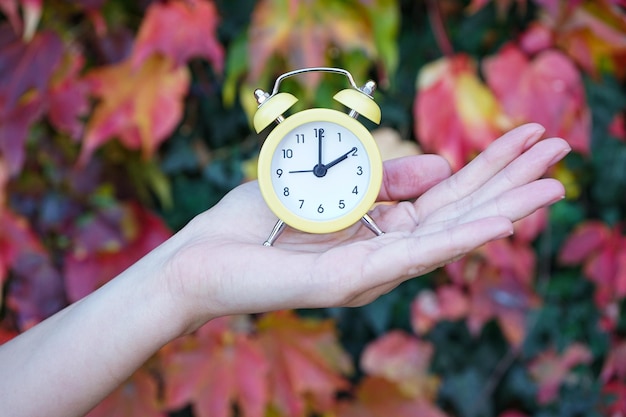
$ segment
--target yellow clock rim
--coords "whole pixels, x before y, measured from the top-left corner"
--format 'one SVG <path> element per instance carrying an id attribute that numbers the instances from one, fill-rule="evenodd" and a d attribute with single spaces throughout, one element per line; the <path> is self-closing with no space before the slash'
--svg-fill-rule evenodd
<path id="1" fill-rule="evenodd" d="M 383 168 L 380 153 L 371 133 L 358 121 L 344 113 L 333 109 L 315 108 L 306 110 L 293 114 L 280 123 L 270 132 L 261 149 L 258 162 L 258 181 L 261 193 L 271 211 L 289 226 L 308 233 L 330 233 L 342 230 L 358 222 L 373 206 L 380 191 L 382 183 Z M 277 195 L 272 185 L 271 176 L 271 163 L 273 155 L 284 136 L 295 128 L 303 124 L 317 121 L 326 121 L 335 123 L 353 132 L 360 140 L 368 156 L 370 164 L 370 180 L 368 188 L 360 203 L 349 212 L 339 218 L 323 221 L 316 221 L 305 219 L 295 214 L 284 206 Z"/>

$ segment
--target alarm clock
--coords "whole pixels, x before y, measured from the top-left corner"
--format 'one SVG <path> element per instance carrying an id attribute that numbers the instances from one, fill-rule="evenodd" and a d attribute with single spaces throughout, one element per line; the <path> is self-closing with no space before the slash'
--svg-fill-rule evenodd
<path id="1" fill-rule="evenodd" d="M 271 94 L 257 88 L 254 93 L 259 106 L 252 120 L 257 134 L 272 124 L 276 124 L 261 147 L 258 162 L 258 181 L 260 190 L 265 202 L 278 219 L 264 244 L 270 247 L 287 226 L 308 233 L 330 233 L 342 230 L 360 221 L 377 236 L 384 233 L 367 213 L 375 202 L 380 190 L 383 172 L 382 161 L 378 148 L 370 132 L 357 119 L 360 115 L 377 124 L 381 117 L 380 109 L 371 96 L 376 86 L 371 79 L 359 88 L 348 71 L 337 68 L 314 67 L 295 70 L 277 77 Z M 343 75 L 349 80 L 350 88 L 339 91 L 333 98 L 348 108 L 347 113 L 325 107 L 308 109 L 285 116 L 286 112 L 297 102 L 297 98 L 288 92 L 279 92 L 280 85 L 286 78 L 312 72 L 323 72 Z"/>

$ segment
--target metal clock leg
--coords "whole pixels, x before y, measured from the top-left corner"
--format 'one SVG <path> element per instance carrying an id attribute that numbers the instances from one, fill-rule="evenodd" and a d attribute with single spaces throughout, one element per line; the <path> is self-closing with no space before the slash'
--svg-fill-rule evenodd
<path id="1" fill-rule="evenodd" d="M 375 234 L 379 236 L 383 235 L 384 233 L 371 217 L 367 214 L 365 214 L 361 219 L 361 223 L 364 225 Z"/>
<path id="2" fill-rule="evenodd" d="M 263 244 L 265 246 L 272 246 L 275 241 L 283 231 L 285 229 L 286 225 L 283 221 L 279 219 L 273 228 L 270 234 L 266 240 Z"/>

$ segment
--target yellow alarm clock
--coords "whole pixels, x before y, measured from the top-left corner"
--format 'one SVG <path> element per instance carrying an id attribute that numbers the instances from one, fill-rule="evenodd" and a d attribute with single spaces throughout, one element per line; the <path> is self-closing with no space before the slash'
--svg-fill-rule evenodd
<path id="1" fill-rule="evenodd" d="M 283 74 L 276 81 L 271 94 L 257 88 L 255 94 L 259 107 L 252 120 L 257 134 L 273 123 L 277 124 L 269 134 L 260 151 L 258 165 L 258 180 L 261 193 L 265 201 L 278 220 L 264 244 L 270 247 L 286 226 L 308 233 L 330 233 L 342 230 L 360 221 L 376 234 L 381 235 L 382 231 L 367 213 L 375 202 L 381 188 L 383 168 L 379 150 L 371 134 L 356 118 L 361 115 L 378 124 L 381 116 L 380 109 L 371 97 L 376 85 L 372 80 L 359 88 L 348 71 L 336 68 L 315 67 L 297 70 Z M 325 72 L 341 74 L 347 77 L 351 87 L 338 92 L 333 98 L 349 108 L 348 113 L 326 108 L 311 108 L 285 117 L 284 113 L 296 103 L 297 99 L 291 94 L 278 91 L 281 82 L 288 77 L 311 72 Z"/>

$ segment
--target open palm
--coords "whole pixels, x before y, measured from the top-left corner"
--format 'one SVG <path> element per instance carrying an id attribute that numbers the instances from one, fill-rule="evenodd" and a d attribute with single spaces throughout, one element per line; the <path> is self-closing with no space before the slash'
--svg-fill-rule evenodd
<path id="1" fill-rule="evenodd" d="M 360 305 L 371 301 L 394 288 L 404 280 L 421 275 L 456 259 L 488 241 L 510 235 L 513 231 L 512 223 L 564 197 L 564 187 L 556 180 L 542 177 L 548 168 L 566 155 L 571 150 L 565 141 L 555 138 L 539 141 L 543 131 L 540 125 L 530 124 L 513 130 L 494 142 L 468 165 L 450 177 L 448 164 L 439 156 L 423 155 L 386 162 L 379 201 L 391 203 L 377 205 L 370 214 L 386 234 L 377 237 L 359 224 L 340 232 L 326 235 L 313 235 L 287 229 L 272 247 L 261 246 L 277 219 L 264 204 L 256 182 L 247 183 L 233 190 L 216 206 L 196 218 L 174 238 L 180 242 L 174 261 L 172 278 L 196 313 L 198 324 L 216 315 L 269 311 L 274 309 Z"/>

